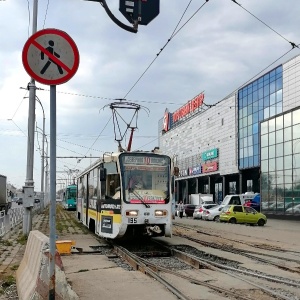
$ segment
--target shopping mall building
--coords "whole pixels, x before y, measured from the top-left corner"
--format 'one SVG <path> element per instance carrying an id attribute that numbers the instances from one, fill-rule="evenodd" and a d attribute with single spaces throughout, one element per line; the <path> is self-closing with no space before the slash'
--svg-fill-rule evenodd
<path id="1" fill-rule="evenodd" d="M 203 93 L 188 102 L 176 111 L 170 112 L 167 108 L 159 123 L 159 145 L 162 152 L 169 154 L 181 171 L 176 179 L 177 201 L 183 199 L 187 204 L 190 194 L 201 193 L 214 194 L 214 202 L 219 202 L 228 194 L 239 194 L 249 191 L 260 192 L 262 212 L 282 216 L 300 216 L 300 192 L 300 56 L 296 56 L 242 87 L 214 105 L 206 105 Z"/>

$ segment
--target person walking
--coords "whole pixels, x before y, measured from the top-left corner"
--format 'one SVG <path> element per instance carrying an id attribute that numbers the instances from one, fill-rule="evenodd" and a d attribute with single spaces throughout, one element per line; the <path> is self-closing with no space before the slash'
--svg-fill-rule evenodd
<path id="1" fill-rule="evenodd" d="M 179 210 L 179 217 L 182 218 L 183 216 L 184 209 L 184 205 L 182 201 L 180 201 L 179 204 L 178 208 Z"/>

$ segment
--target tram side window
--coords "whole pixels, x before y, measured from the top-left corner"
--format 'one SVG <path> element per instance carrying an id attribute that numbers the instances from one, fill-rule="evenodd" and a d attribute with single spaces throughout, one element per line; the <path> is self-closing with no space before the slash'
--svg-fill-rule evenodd
<path id="1" fill-rule="evenodd" d="M 119 189 L 120 191 L 120 179 L 118 175 L 117 174 L 113 174 L 108 176 L 108 181 L 107 181 L 109 185 L 107 189 L 107 196 L 114 198 L 117 194 L 118 191 L 120 195 Z M 120 197 L 121 196 L 117 197 L 120 198 Z"/>

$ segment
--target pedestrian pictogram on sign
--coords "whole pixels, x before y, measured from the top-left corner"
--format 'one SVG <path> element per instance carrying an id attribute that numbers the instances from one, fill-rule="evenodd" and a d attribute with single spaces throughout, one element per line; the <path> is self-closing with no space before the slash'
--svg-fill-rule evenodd
<path id="1" fill-rule="evenodd" d="M 28 39 L 24 46 L 22 54 L 22 59 L 24 67 L 27 72 L 32 78 L 41 83 L 49 85 L 56 85 L 64 83 L 73 77 L 77 70 L 79 65 L 79 53 L 76 44 L 68 34 L 60 30 L 54 29 L 44 29 L 37 32 Z"/>

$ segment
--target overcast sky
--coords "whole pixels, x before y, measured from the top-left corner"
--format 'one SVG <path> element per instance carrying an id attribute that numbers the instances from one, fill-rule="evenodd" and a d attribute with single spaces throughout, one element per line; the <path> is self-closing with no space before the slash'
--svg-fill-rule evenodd
<path id="1" fill-rule="evenodd" d="M 151 111 L 139 110 L 138 129 L 134 134 L 133 149 L 150 150 L 158 145 L 158 123 L 167 107 L 171 113 L 204 90 L 206 104 L 212 104 L 221 100 L 279 58 L 287 53 L 275 66 L 300 53 L 298 48 L 292 50 L 290 42 L 300 44 L 300 9 L 299 0 L 238 0 L 239 6 L 231 0 L 160 0 L 160 14 L 146 26 L 140 25 L 136 34 L 124 30 L 113 23 L 99 3 L 80 0 L 39 0 L 38 11 L 38 30 L 45 28 L 54 28 L 62 30 L 71 36 L 77 45 L 80 55 L 80 65 L 74 77 L 67 82 L 57 86 L 57 157 L 64 157 L 99 157 L 105 152 L 117 151 L 117 144 L 114 140 L 114 131 L 111 109 L 106 106 L 120 98 L 145 106 Z M 23 67 L 21 54 L 25 43 L 32 33 L 32 20 L 33 0 L 0 0 L 0 80 L 0 97 L 1 101 L 0 118 L 0 173 L 7 176 L 9 182 L 20 188 L 25 184 L 27 161 L 28 92 L 26 88 L 30 78 Z M 68 169 L 84 170 L 95 158 L 84 158 L 79 161 L 74 158 L 57 158 L 57 179 L 66 179 Z M 49 86 L 37 83 L 37 95 L 45 110 L 47 138 L 49 142 L 50 120 L 50 99 Z M 35 190 L 40 191 L 42 137 L 40 133 L 35 139 L 34 174 Z M 125 24 L 132 26 L 119 11 L 119 2 L 115 0 L 107 0 L 108 6 L 116 17 Z M 41 105 L 36 103 L 36 120 L 38 128 L 42 128 L 43 115 Z M 128 124 L 132 116 L 120 112 Z M 123 133 L 125 128 L 125 123 L 121 119 L 120 124 Z M 174 30 L 176 34 L 166 45 Z M 124 147 L 128 142 L 128 136 L 123 142 Z M 270 28 L 258 21 L 255 17 L 267 24 Z M 136 85 L 137 80 L 145 73 Z"/>

